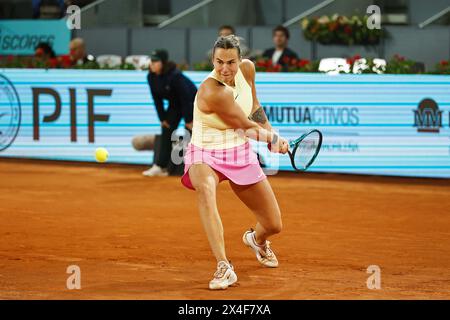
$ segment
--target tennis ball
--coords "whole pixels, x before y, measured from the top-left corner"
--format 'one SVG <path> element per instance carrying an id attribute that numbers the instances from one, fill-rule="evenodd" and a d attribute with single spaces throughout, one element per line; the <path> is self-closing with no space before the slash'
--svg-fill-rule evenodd
<path id="1" fill-rule="evenodd" d="M 95 150 L 95 158 L 97 162 L 102 163 L 106 162 L 109 156 L 109 155 L 108 151 L 104 148 L 100 147 Z"/>

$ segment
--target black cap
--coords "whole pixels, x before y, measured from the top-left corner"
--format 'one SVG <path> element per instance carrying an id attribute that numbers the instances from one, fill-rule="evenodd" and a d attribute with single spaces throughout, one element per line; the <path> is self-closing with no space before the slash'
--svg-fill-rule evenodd
<path id="1" fill-rule="evenodd" d="M 168 61 L 168 54 L 167 50 L 163 49 L 156 49 L 151 53 L 150 58 L 153 61 L 161 61 L 164 63 Z"/>

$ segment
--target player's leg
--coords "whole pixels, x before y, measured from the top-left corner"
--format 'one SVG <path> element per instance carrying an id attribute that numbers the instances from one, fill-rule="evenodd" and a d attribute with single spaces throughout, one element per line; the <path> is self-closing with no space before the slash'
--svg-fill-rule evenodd
<path id="1" fill-rule="evenodd" d="M 196 190 L 198 198 L 198 204 L 201 220 L 207 236 L 209 243 L 217 262 L 222 261 L 228 262 L 225 251 L 223 231 L 223 227 L 216 203 L 216 189 L 219 182 L 219 178 L 215 171 L 209 166 L 206 164 L 201 163 L 197 164 L 193 164 L 189 169 L 189 177 L 193 186 Z"/>
<path id="2" fill-rule="evenodd" d="M 281 232 L 282 226 L 281 214 L 277 200 L 267 179 L 265 179 L 255 184 L 249 185 L 238 185 L 230 181 L 230 184 L 234 192 L 255 215 L 257 219 L 257 223 L 255 228 L 256 234 L 256 239 L 259 244 L 263 244 L 270 236 Z"/>
<path id="3" fill-rule="evenodd" d="M 192 185 L 196 189 L 198 197 L 198 204 L 202 223 L 208 239 L 210 246 L 217 261 L 217 270 L 209 284 L 209 289 L 225 289 L 237 281 L 237 277 L 232 266 L 227 259 L 225 251 L 223 226 L 221 220 L 217 207 L 216 200 L 216 189 L 219 182 L 219 177 L 212 168 L 205 164 L 193 164 L 189 169 L 189 175 Z"/>
<path id="4" fill-rule="evenodd" d="M 270 185 L 267 179 L 251 185 L 238 185 L 230 181 L 230 185 L 235 193 L 244 204 L 255 214 L 257 221 L 255 231 L 247 231 L 244 235 L 243 239 L 245 244 L 253 249 L 256 254 L 258 261 L 262 264 L 268 267 L 278 267 L 278 261 L 270 246 L 270 242 L 266 240 L 270 236 L 281 232 L 282 226 L 281 213 L 276 198 Z"/>

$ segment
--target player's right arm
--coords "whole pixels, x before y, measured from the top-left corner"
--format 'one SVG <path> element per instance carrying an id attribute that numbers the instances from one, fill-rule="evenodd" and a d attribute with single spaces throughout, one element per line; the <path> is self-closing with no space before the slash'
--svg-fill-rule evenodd
<path id="1" fill-rule="evenodd" d="M 236 102 L 233 96 L 233 92 L 225 86 L 220 84 L 213 79 L 208 79 L 200 86 L 198 94 L 198 105 L 201 111 L 208 113 L 215 113 L 229 126 L 234 129 L 243 130 L 243 134 L 248 137 L 255 140 L 270 143 L 276 141 L 271 150 L 276 152 L 279 151 L 283 153 L 287 152 L 287 147 L 278 145 L 278 136 L 276 136 L 275 132 L 267 130 L 261 127 L 255 122 L 248 119 L 240 106 Z M 278 146 L 276 151 L 274 150 L 274 146 Z"/>

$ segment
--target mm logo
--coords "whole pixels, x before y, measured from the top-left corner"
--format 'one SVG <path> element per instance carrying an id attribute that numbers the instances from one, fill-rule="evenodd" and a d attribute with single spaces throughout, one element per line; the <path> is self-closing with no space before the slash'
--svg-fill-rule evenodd
<path id="1" fill-rule="evenodd" d="M 10 146 L 14 141 L 18 133 L 20 127 L 21 121 L 21 107 L 20 103 L 19 96 L 11 81 L 4 76 L 0 74 L 0 152 L 4 150 Z"/>
<path id="2" fill-rule="evenodd" d="M 418 106 L 417 110 L 413 110 L 415 117 L 414 127 L 418 127 L 418 132 L 439 133 L 440 129 L 442 126 L 442 111 L 440 111 L 437 103 L 432 99 L 428 98 L 421 101 Z"/>

